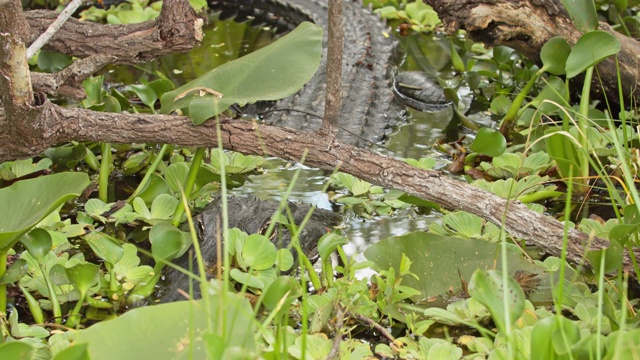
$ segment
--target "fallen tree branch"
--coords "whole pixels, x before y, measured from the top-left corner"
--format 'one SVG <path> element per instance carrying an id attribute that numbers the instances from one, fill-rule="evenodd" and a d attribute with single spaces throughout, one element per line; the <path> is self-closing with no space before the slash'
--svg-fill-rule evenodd
<path id="1" fill-rule="evenodd" d="M 308 151 L 305 165 L 331 170 L 338 166 L 345 172 L 377 185 L 404 191 L 409 194 L 440 204 L 443 208 L 470 212 L 503 227 L 512 236 L 529 241 L 554 256 L 561 255 L 564 225 L 553 218 L 533 211 L 518 201 L 508 201 L 488 192 L 452 178 L 442 172 L 419 169 L 399 160 L 310 133 L 256 123 L 220 117 L 223 144 L 224 148 L 248 154 L 279 157 L 288 160 L 296 161 L 301 158 L 304 151 Z M 43 132 L 39 135 L 40 143 L 26 152 L 9 151 L 7 146 L 0 148 L 0 160 L 36 155 L 53 144 L 71 141 L 94 141 L 114 143 L 158 142 L 187 146 L 217 146 L 215 128 L 211 121 L 199 126 L 194 126 L 188 118 L 180 116 L 119 113 L 102 113 L 83 109 L 63 108 L 48 102 L 43 106 L 42 127 Z M 608 247 L 608 241 L 598 238 L 591 238 L 577 230 L 568 230 L 569 245 L 567 259 L 574 264 L 583 264 L 586 249 L 595 250 Z M 625 269 L 635 275 L 628 255 L 625 259 Z M 0 140 L 8 145 L 7 133 L 0 133 Z"/>

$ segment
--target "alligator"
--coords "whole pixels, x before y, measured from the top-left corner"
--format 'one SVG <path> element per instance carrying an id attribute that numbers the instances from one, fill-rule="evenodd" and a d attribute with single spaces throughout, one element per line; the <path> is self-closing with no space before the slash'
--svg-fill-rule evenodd
<path id="1" fill-rule="evenodd" d="M 265 201 L 249 198 L 232 197 L 228 199 L 229 228 L 237 228 L 249 234 L 265 232 L 278 208 L 280 203 L 271 200 Z M 216 264 L 218 224 L 222 215 L 221 197 L 208 204 L 205 210 L 194 218 L 194 223 L 201 247 L 201 252 L 206 263 L 207 273 L 215 273 Z M 299 235 L 301 249 L 310 260 L 317 258 L 317 243 L 320 237 L 333 227 L 341 222 L 341 216 L 331 211 L 320 209 L 315 209 L 311 217 Z M 178 291 L 179 288 L 188 293 L 190 277 L 172 268 L 168 268 L 165 275 L 166 286 L 158 297 L 160 302 L 170 302 L 185 299 Z M 301 223 L 311 207 L 304 204 L 288 203 L 293 219 L 297 225 Z M 272 239 L 280 247 L 287 247 L 291 240 L 291 235 L 284 226 L 278 225 Z M 185 269 L 189 269 L 189 256 L 186 254 L 176 261 L 177 265 Z M 200 295 L 199 287 L 194 285 L 194 297 L 199 299 Z M 197 268 L 193 272 L 198 274 Z"/>
<path id="2" fill-rule="evenodd" d="M 359 2 L 345 1 L 343 10 L 346 21 L 342 87 L 343 93 L 342 121 L 338 139 L 361 147 L 384 139 L 398 120 L 403 107 L 395 101 L 391 83 L 391 65 L 397 53 L 397 41 L 385 34 L 387 30 L 382 22 Z M 291 30 L 302 21 L 311 21 L 326 28 L 328 23 L 327 12 L 327 0 L 210 0 L 210 10 L 219 11 L 221 18 L 235 17 L 237 22 L 249 19 L 255 24 L 265 22 L 282 32 Z M 325 97 L 326 47 L 318 71 L 302 90 L 292 96 L 274 103 L 262 118 L 265 123 L 308 131 L 320 129 Z M 228 202 L 229 228 L 236 227 L 250 234 L 263 232 L 279 206 L 275 201 L 263 201 L 250 198 L 230 198 Z M 215 269 L 218 218 L 222 215 L 220 199 L 216 199 L 208 205 L 203 212 L 194 218 L 203 255 L 209 269 Z M 329 229 L 341 222 L 341 216 L 330 211 L 315 209 L 309 221 L 299 236 L 302 250 L 311 259 L 317 255 L 316 242 Z M 167 285 L 159 296 L 160 303 L 185 299 L 177 290 L 189 291 L 189 277 L 169 267 L 165 275 Z M 300 223 L 311 207 L 307 205 L 288 203 L 296 224 Z M 286 229 L 281 229 L 275 238 L 280 240 L 279 246 L 288 246 L 291 236 Z M 188 268 L 189 258 L 186 254 L 175 263 L 182 268 Z M 200 297 L 199 287 L 195 285 L 195 298 Z"/>
<path id="3" fill-rule="evenodd" d="M 366 146 L 383 140 L 401 120 L 404 109 L 394 98 L 391 81 L 391 68 L 398 54 L 398 41 L 391 36 L 383 21 L 364 6 L 361 1 L 345 0 L 343 4 L 345 47 L 344 45 L 342 86 L 343 98 L 338 139 L 344 142 L 360 146 Z M 265 23 L 284 31 L 289 30 L 304 21 L 311 21 L 325 28 L 325 46 L 328 20 L 327 13 L 327 0 L 209 0 L 209 6 L 214 11 L 219 11 L 221 18 L 235 17 L 238 22 L 249 18 L 255 24 Z M 306 131 L 315 131 L 321 127 L 321 117 L 324 110 L 326 62 L 326 47 L 317 73 L 298 93 L 279 101 L 261 117 L 268 124 L 293 128 Z"/>

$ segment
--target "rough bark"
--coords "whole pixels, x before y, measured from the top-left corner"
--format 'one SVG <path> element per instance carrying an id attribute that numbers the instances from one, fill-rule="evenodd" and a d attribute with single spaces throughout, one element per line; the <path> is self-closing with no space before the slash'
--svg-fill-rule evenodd
<path id="1" fill-rule="evenodd" d="M 560 0 L 510 0 L 504 1 L 482 0 L 422 0 L 434 8 L 445 25 L 447 33 L 460 29 L 465 29 L 471 39 L 487 44 L 488 46 L 505 45 L 512 47 L 531 59 L 538 61 L 540 50 L 546 41 L 555 36 L 561 36 L 568 40 L 570 44 L 575 44 L 581 34 L 573 25 Z M 621 43 L 622 49 L 618 56 L 626 105 L 637 102 L 640 98 L 640 92 L 635 91 L 640 73 L 637 56 L 640 52 L 640 43 L 613 30 L 611 26 L 605 23 L 600 23 L 600 29 L 615 35 Z M 595 76 L 593 89 L 594 95 L 602 98 L 605 94 L 612 104 L 618 104 L 617 70 L 614 58 L 609 58 L 598 65 L 597 69 L 603 86 Z"/>
<path id="2" fill-rule="evenodd" d="M 163 6 L 160 15 L 157 20 L 138 24 L 110 25 L 82 22 L 75 19 L 70 19 L 43 49 L 50 50 L 81 58 L 97 55 L 108 54 L 116 59 L 112 62 L 117 64 L 146 62 L 160 56 L 176 52 L 185 52 L 190 50 L 201 41 L 203 36 L 202 31 L 203 20 L 195 14 L 189 3 L 181 0 L 167 0 Z M 26 12 L 26 17 L 31 29 L 30 40 L 34 40 L 57 18 L 57 13 L 52 11 L 37 10 Z"/>

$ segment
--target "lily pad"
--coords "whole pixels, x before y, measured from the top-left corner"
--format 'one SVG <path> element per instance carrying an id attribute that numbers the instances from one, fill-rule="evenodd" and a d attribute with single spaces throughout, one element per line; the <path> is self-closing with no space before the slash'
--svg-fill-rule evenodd
<path id="1" fill-rule="evenodd" d="M 411 262 L 411 273 L 415 274 L 417 278 L 406 275 L 402 277 L 402 285 L 410 287 L 420 291 L 420 295 L 411 297 L 413 301 L 418 301 L 433 297 L 445 297 L 461 290 L 462 286 L 461 278 L 468 281 L 477 269 L 501 269 L 499 245 L 480 240 L 441 236 L 423 232 L 414 232 L 403 236 L 384 239 L 368 248 L 364 253 L 367 260 L 374 261 L 374 270 L 386 270 L 393 267 L 398 274 L 403 252 Z M 509 271 L 512 275 L 517 271 L 524 271 L 538 276 L 540 282 L 535 292 L 531 294 L 532 300 L 541 301 L 549 301 L 551 296 L 548 276 L 541 267 L 531 263 L 522 257 L 521 251 L 511 244 L 508 249 Z"/>

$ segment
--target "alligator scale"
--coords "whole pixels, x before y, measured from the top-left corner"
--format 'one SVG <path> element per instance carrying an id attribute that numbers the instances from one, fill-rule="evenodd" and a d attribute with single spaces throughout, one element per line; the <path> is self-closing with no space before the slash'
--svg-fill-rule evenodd
<path id="1" fill-rule="evenodd" d="M 343 57 L 342 92 L 343 98 L 338 139 L 345 142 L 362 146 L 370 145 L 366 141 L 381 141 L 399 120 L 403 108 L 395 101 L 390 78 L 391 66 L 397 53 L 398 42 L 389 36 L 387 27 L 382 20 L 362 5 L 361 1 L 345 0 L 343 4 L 344 30 L 345 43 Z M 250 19 L 257 23 L 266 23 L 281 29 L 291 29 L 303 21 L 311 21 L 325 28 L 325 46 L 328 20 L 327 15 L 327 0 L 212 0 L 209 7 L 215 11 L 221 11 L 221 19 L 235 16 L 238 21 Z M 304 112 L 286 110 L 268 112 L 263 118 L 265 123 L 307 131 L 319 130 L 324 109 L 326 62 L 326 45 L 319 69 L 313 78 L 299 92 L 292 96 L 277 102 L 272 109 L 296 109 Z"/>

